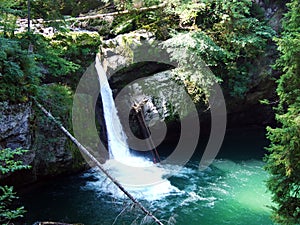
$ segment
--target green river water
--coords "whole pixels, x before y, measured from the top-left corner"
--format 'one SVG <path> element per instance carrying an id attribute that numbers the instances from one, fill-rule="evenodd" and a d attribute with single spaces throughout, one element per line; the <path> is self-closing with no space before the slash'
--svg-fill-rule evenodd
<path id="1" fill-rule="evenodd" d="M 266 144 L 263 129 L 240 129 L 227 132 L 226 137 L 218 157 L 210 167 L 202 172 L 198 170 L 200 155 L 195 154 L 191 161 L 181 170 L 177 174 L 167 179 L 172 189 L 168 189 L 163 194 L 158 190 L 153 189 L 144 191 L 138 190 L 137 198 L 160 219 L 166 224 L 195 225 L 220 225 L 225 224 L 244 225 L 266 225 L 273 224 L 270 218 L 270 210 L 266 205 L 271 205 L 270 194 L 266 192 L 264 183 L 267 178 L 267 174 L 263 169 L 264 164 L 262 158 L 265 153 L 263 149 Z M 126 198 L 114 193 L 113 188 L 97 170 L 90 170 L 82 174 L 57 179 L 48 182 L 22 194 L 20 201 L 28 211 L 22 224 L 32 224 L 36 221 L 56 221 L 76 223 L 81 223 L 86 225 L 117 224 L 155 224 L 143 215 L 138 209 L 134 208 Z M 172 165 L 168 169 L 173 170 Z"/>

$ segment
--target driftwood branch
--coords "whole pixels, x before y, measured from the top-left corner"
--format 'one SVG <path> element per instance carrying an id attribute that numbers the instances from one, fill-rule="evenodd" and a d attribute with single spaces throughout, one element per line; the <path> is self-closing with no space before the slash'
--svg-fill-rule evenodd
<path id="1" fill-rule="evenodd" d="M 124 15 L 133 13 L 137 13 L 151 11 L 161 9 L 165 7 L 166 7 L 167 3 L 165 2 L 161 3 L 161 4 L 148 7 L 144 7 L 137 9 L 127 10 L 115 12 L 102 14 L 98 14 L 94 15 L 86 16 L 72 18 L 68 18 L 64 20 L 59 20 L 47 21 L 50 22 L 54 22 L 73 21 L 78 21 L 83 20 L 96 19 L 108 17 L 112 17 Z"/>
<path id="2" fill-rule="evenodd" d="M 156 223 L 156 224 L 163 225 L 163 223 L 157 218 L 139 202 L 119 183 L 116 179 L 109 174 L 109 173 L 95 157 L 78 141 L 75 137 L 71 135 L 65 127 L 53 117 L 51 113 L 46 110 L 38 101 L 34 100 L 38 108 L 59 127 L 62 132 L 76 145 L 81 152 L 87 156 L 90 160 L 94 162 L 97 167 L 118 187 L 132 202 L 142 210 L 145 214 L 153 219 Z"/>

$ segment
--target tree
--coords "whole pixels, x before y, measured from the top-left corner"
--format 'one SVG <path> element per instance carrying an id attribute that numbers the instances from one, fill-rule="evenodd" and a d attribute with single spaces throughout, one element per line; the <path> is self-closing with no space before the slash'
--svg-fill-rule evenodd
<path id="1" fill-rule="evenodd" d="M 0 101 L 23 102 L 28 101 L 29 96 L 35 95 L 37 87 L 39 83 L 40 75 L 38 66 L 34 58 L 35 56 L 28 53 L 28 51 L 21 47 L 20 41 L 6 38 L 0 38 L 0 97 Z M 28 48 L 28 44 L 26 47 Z"/>
<path id="2" fill-rule="evenodd" d="M 18 7 L 20 4 L 20 0 L 13 1 L 9 0 L 1 0 L 0 3 L 0 30 L 3 32 L 0 32 L 0 36 L 2 36 L 6 37 L 10 36 L 10 37 L 14 35 L 14 32 L 16 28 L 16 21 L 18 17 L 19 16 L 23 15 L 23 11 L 18 8 Z"/>
<path id="3" fill-rule="evenodd" d="M 254 78 L 251 72 L 257 59 L 265 53 L 268 42 L 270 42 L 275 33 L 269 25 L 263 19 L 262 21 L 251 15 L 254 4 L 251 0 L 234 1 L 220 0 L 204 0 L 200 2 L 189 0 L 183 2 L 178 0 L 169 0 L 173 4 L 165 9 L 171 15 L 179 17 L 178 21 L 179 33 L 175 38 L 167 40 L 167 46 L 171 48 L 176 48 L 179 53 L 186 52 L 189 59 L 197 57 L 201 58 L 210 68 L 219 80 L 223 82 L 223 86 L 228 91 L 231 96 L 236 97 L 243 98 L 249 90 L 251 82 Z M 185 57 L 180 55 L 174 57 L 173 53 L 172 58 L 177 57 L 184 67 L 193 67 L 197 70 L 196 67 L 201 65 L 197 65 L 196 60 L 193 62 L 186 62 Z M 189 82 L 203 87 L 205 85 L 200 83 L 201 77 L 197 75 L 197 80 L 190 79 Z M 185 80 L 196 76 L 183 74 Z M 199 92 L 198 88 L 189 87 L 195 92 Z M 188 92 L 191 94 L 198 99 L 198 93 L 194 93 Z M 188 30 L 185 35 L 182 34 L 182 30 Z M 207 85 L 210 81 L 202 79 Z M 191 68 L 186 69 L 191 72 Z"/>
<path id="4" fill-rule="evenodd" d="M 300 30 L 299 26 L 300 22 L 300 2 L 297 0 L 292 0 L 287 6 L 289 10 L 285 15 L 283 25 L 283 32 L 281 37 L 277 39 L 278 49 L 281 55 L 276 64 L 278 68 L 282 69 L 283 73 L 278 82 L 277 93 L 279 97 L 279 104 L 276 110 L 276 118 L 280 126 L 273 128 L 267 127 L 268 132 L 267 136 L 271 143 L 268 149 L 270 153 L 266 158 L 267 164 L 266 169 L 271 175 L 267 183 L 267 185 L 272 194 L 272 199 L 276 204 L 272 207 L 274 212 L 273 216 L 276 222 L 284 224 L 300 224 L 300 133 Z"/>
<path id="5" fill-rule="evenodd" d="M 24 207 L 13 208 L 11 205 L 12 205 L 13 200 L 17 198 L 14 191 L 12 186 L 8 186 L 7 185 L 3 186 L 0 186 L 0 223 L 3 224 L 10 224 L 10 221 L 17 218 L 22 217 L 25 212 Z M 29 166 L 25 165 L 23 165 L 23 162 L 19 160 L 16 160 L 16 156 L 22 155 L 24 153 L 28 151 L 23 149 L 19 148 L 13 150 L 9 148 L 5 148 L 7 149 L 1 149 L 0 152 L 0 176 L 3 176 L 5 174 L 16 171 L 21 169 L 30 168 Z"/>

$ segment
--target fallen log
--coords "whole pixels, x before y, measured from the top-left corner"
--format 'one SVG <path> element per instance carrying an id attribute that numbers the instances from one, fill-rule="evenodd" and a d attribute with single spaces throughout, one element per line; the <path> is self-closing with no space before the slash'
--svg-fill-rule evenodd
<path id="1" fill-rule="evenodd" d="M 48 222 L 36 222 L 32 225 L 84 225 L 82 224 L 77 224 L 79 223 L 73 224 L 58 222 L 52 222 L 46 221 Z"/>
<path id="2" fill-rule="evenodd" d="M 46 116 L 51 119 L 70 140 L 78 147 L 78 149 L 92 161 L 120 190 L 138 207 L 148 216 L 152 218 L 156 223 L 156 224 L 163 225 L 163 223 L 156 217 L 137 200 L 113 177 L 109 174 L 109 173 L 95 157 L 70 133 L 68 131 L 62 124 L 53 117 L 51 113 L 46 110 L 38 101 L 34 99 L 34 101 L 37 106 L 44 114 Z"/>
<path id="3" fill-rule="evenodd" d="M 69 18 L 62 20 L 57 20 L 45 21 L 48 22 L 55 22 L 72 21 L 76 21 L 93 19 L 97 19 L 106 17 L 110 17 L 126 15 L 127 14 L 144 12 L 156 10 L 163 8 L 167 6 L 167 3 L 165 2 L 161 3 L 161 4 L 148 7 L 143 7 L 138 9 L 134 9 L 128 10 L 120 11 L 109 13 L 99 14 L 87 16 L 77 17 L 73 18 Z"/>

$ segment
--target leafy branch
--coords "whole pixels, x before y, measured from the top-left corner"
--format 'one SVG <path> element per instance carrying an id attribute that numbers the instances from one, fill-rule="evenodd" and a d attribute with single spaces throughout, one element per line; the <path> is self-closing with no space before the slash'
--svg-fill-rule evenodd
<path id="1" fill-rule="evenodd" d="M 22 217 L 25 212 L 24 207 L 20 207 L 13 209 L 11 206 L 14 200 L 18 198 L 13 190 L 13 188 L 14 187 L 5 185 L 6 186 L 0 186 L 0 220 L 1 224 L 10 224 L 10 221 L 17 218 Z M 0 152 L 0 171 L 2 175 L 19 170 L 23 169 L 27 169 L 31 167 L 28 165 L 24 165 L 22 161 L 17 159 L 16 158 L 29 151 L 21 148 L 13 149 L 7 148 L 5 149 L 1 149 Z"/>

